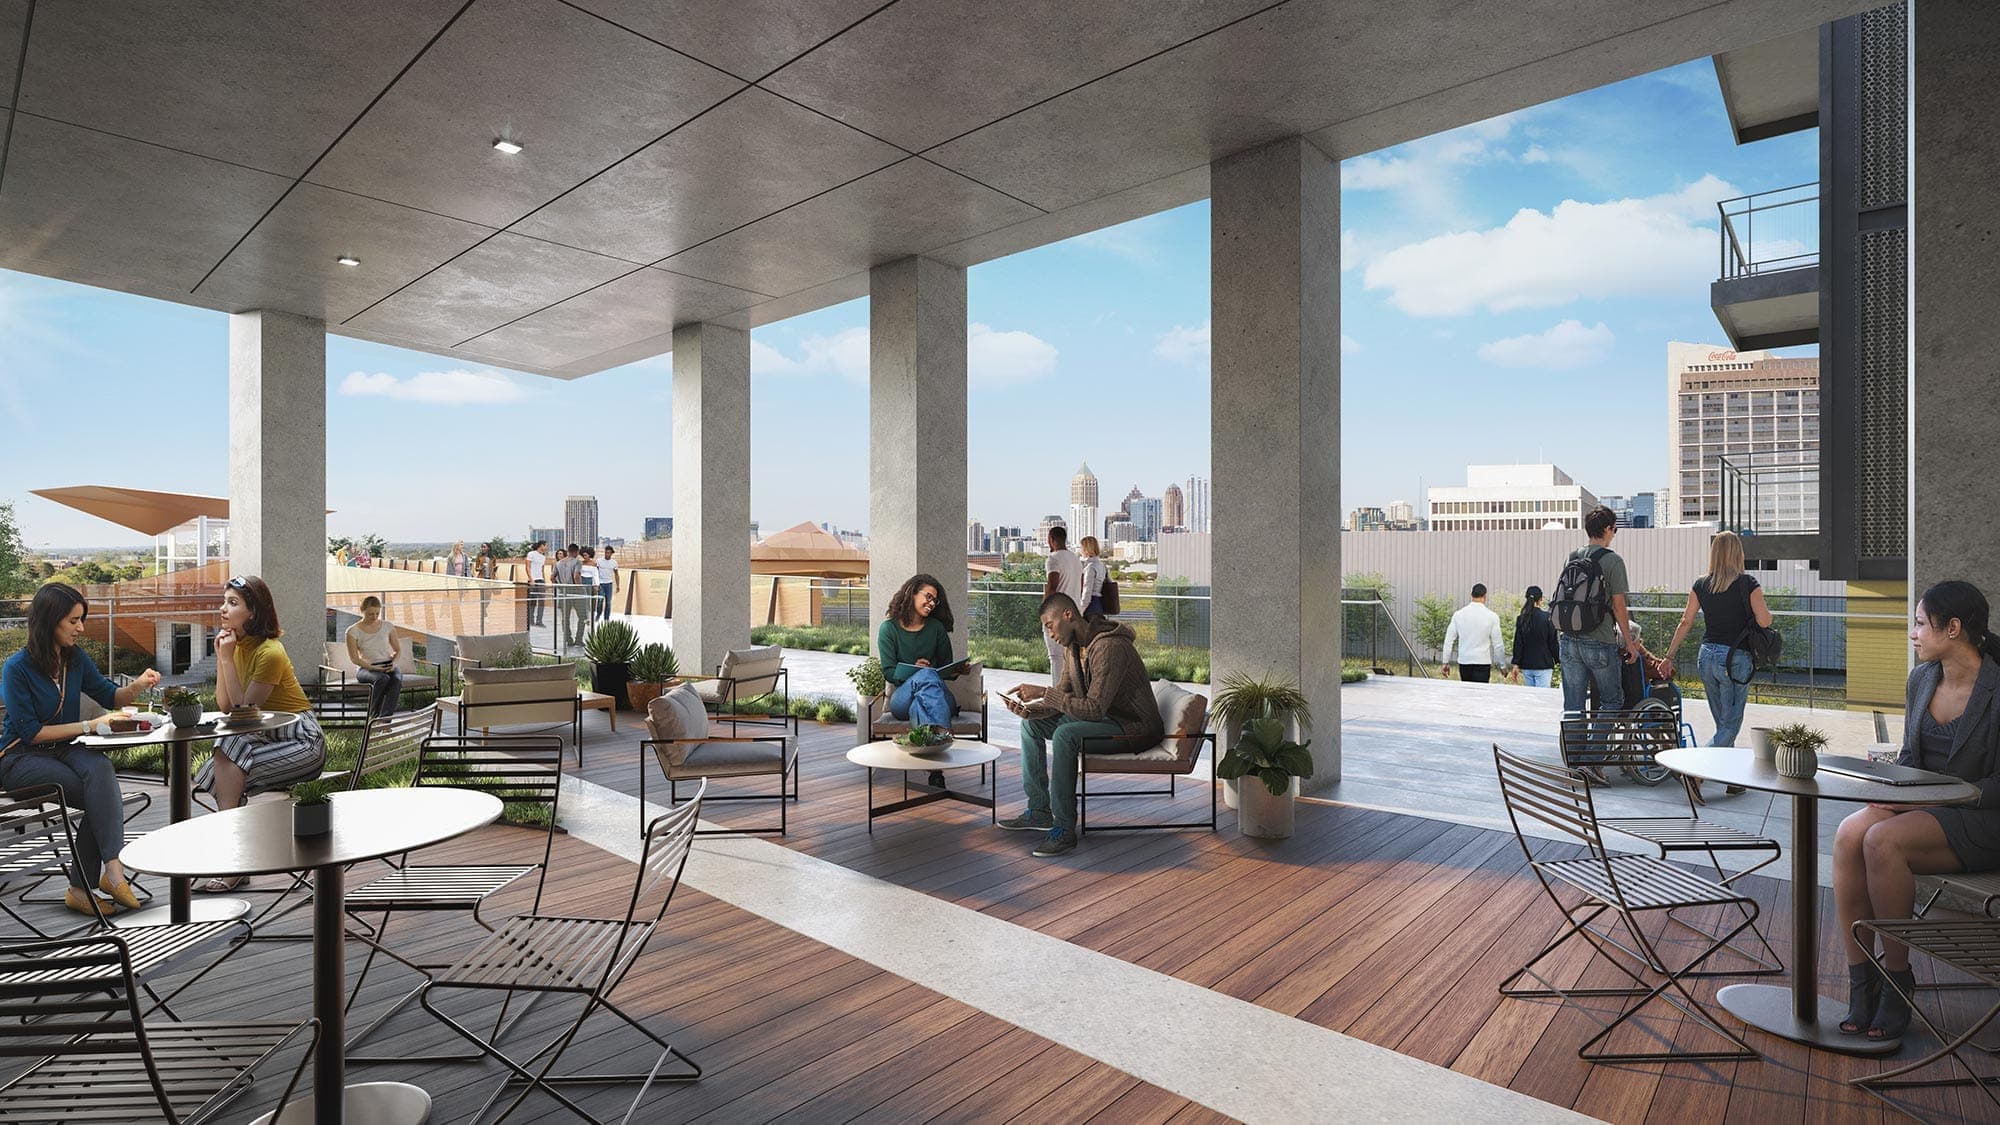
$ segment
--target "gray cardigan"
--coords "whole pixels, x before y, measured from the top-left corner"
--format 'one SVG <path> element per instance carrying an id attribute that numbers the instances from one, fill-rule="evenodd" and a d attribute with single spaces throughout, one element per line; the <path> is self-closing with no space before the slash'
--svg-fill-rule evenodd
<path id="1" fill-rule="evenodd" d="M 1951 754 L 1945 772 L 1979 786 L 1982 796 L 1969 807 L 2000 809 L 2000 664 L 1989 656 L 1985 657 L 1966 707 L 1954 731 Z M 1906 686 L 1905 734 L 1898 760 L 1901 764 L 1916 765 L 1922 720 L 1943 678 L 1940 662 L 1919 664 L 1912 672 Z"/>

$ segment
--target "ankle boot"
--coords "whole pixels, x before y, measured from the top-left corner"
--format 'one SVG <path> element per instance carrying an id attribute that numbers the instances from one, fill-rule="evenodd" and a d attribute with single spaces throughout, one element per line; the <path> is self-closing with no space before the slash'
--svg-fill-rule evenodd
<path id="1" fill-rule="evenodd" d="M 1912 1016 L 1912 1011 L 1906 996 L 1915 991 L 1914 971 L 1906 970 L 1885 970 L 1889 983 L 1882 988 L 1880 1001 L 1868 1034 L 1871 1040 L 1899 1039 L 1908 1029 Z"/>
<path id="2" fill-rule="evenodd" d="M 1874 1015 L 1879 1005 L 1883 985 L 1879 974 L 1870 961 L 1848 965 L 1849 1001 L 1847 1015 L 1839 1024 L 1839 1031 L 1845 1035 L 1861 1035 L 1872 1026 Z"/>

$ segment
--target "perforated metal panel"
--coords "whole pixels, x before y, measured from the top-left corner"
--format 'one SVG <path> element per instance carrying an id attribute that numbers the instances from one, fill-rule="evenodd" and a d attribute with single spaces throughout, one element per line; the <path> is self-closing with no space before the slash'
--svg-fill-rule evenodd
<path id="1" fill-rule="evenodd" d="M 1901 228 L 1862 232 L 1859 237 L 1860 328 L 1857 370 L 1860 444 L 1856 484 L 1859 514 L 1856 536 L 1861 557 L 1897 558 L 1906 554 L 1907 458 L 1907 232 Z"/>
<path id="2" fill-rule="evenodd" d="M 1863 14 L 1860 57 L 1860 148 L 1858 204 L 1865 209 L 1907 200 L 1907 121 L 1908 72 L 1907 3 L 1897 3 Z"/>

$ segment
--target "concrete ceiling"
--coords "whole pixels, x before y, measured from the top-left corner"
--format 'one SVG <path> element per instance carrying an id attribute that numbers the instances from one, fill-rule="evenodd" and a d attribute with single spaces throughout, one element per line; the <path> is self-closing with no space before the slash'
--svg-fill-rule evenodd
<path id="1" fill-rule="evenodd" d="M 1335 158 L 1356 155 L 1697 57 L 1804 31 L 1870 6 L 1856 0 L 1407 0 L 1397 5 L 1361 0 L 812 0 L 190 0 L 142 5 L 83 0 L 0 1 L 0 266 L 231 312 L 270 307 L 326 319 L 329 332 L 558 377 L 576 377 L 668 350 L 673 326 L 703 319 L 751 327 L 866 293 L 868 267 L 914 253 L 968 265 L 1205 197 L 1211 159 L 1301 133 Z M 526 146 L 514 157 L 491 149 L 501 137 Z"/>

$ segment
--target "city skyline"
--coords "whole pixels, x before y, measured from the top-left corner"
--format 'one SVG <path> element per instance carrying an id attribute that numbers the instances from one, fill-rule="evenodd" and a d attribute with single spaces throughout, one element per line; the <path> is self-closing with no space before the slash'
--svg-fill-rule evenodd
<path id="1" fill-rule="evenodd" d="M 1658 354 L 1668 339 L 1712 339 L 1717 199 L 1816 177 L 1818 133 L 1809 131 L 1739 147 L 1732 142 L 1711 65 L 1700 60 L 1342 162 L 1342 496 L 1328 500 L 1335 519 L 1357 505 L 1421 496 L 1418 481 L 1455 479 L 1465 464 L 1551 459 L 1610 495 L 1658 489 L 1668 427 Z M 1208 203 L 1199 202 L 972 267 L 968 272 L 968 511 L 988 524 L 1035 526 L 1082 457 L 1152 497 L 1209 472 Z M 638 539 L 644 517 L 671 515 L 672 478 L 659 435 L 670 430 L 670 359 L 664 355 L 566 383 L 335 336 L 327 337 L 328 532 L 409 541 L 479 540 L 550 520 L 571 491 L 599 497 L 601 534 Z M 17 438 L 0 449 L 0 473 L 32 547 L 141 544 L 140 536 L 25 494 L 28 489 L 96 482 L 213 495 L 227 491 L 227 334 L 224 314 L 0 271 L 0 336 L 9 343 L 0 414 Z M 751 508 L 771 527 L 822 521 L 867 528 L 867 424 L 868 304 L 864 298 L 759 327 L 752 332 Z M 149 428 L 177 435 L 171 458 L 119 442 L 79 443 L 56 419 L 140 403 Z M 1585 396 L 1626 425 L 1615 440 L 1565 417 L 1556 404 Z M 430 503 L 407 502 L 412 472 L 435 480 Z M 1074 424 L 1047 424 L 1052 393 Z M 1198 526 L 1196 497 L 1184 497 L 1187 526 Z"/>

